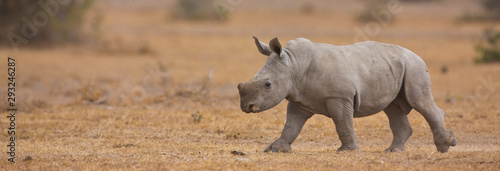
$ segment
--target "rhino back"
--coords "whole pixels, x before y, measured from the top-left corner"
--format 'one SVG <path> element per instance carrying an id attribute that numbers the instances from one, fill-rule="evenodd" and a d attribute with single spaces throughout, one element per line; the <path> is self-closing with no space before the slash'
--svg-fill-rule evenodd
<path id="1" fill-rule="evenodd" d="M 309 107 L 317 113 L 326 113 L 325 109 L 317 106 L 322 103 L 331 98 L 343 98 L 352 100 L 354 104 L 354 113 L 355 117 L 360 117 L 370 115 L 378 112 L 382 110 L 394 100 L 402 87 L 405 70 L 405 61 L 409 58 L 418 57 L 404 48 L 394 45 L 370 41 L 344 46 L 336 46 L 328 44 L 318 43 L 310 43 L 310 45 L 298 46 L 300 43 L 293 44 L 301 50 L 294 52 L 296 57 L 301 58 L 309 58 L 310 62 L 306 64 L 308 69 L 305 73 L 305 78 L 301 90 L 301 98 L 305 106 Z M 302 44 L 308 42 L 300 40 Z M 309 51 L 303 48 L 310 48 Z"/>

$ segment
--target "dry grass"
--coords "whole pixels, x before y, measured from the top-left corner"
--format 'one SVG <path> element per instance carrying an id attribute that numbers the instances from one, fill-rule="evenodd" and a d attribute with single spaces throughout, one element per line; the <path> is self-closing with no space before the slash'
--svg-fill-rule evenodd
<path id="1" fill-rule="evenodd" d="M 258 115 L 244 115 L 237 110 L 202 110 L 203 117 L 201 121 L 193 120 L 189 111 L 146 109 L 137 109 L 114 107 L 86 106 L 88 107 L 64 107 L 41 110 L 35 113 L 19 115 L 18 162 L 15 166 L 2 161 L 3 169 L 21 168 L 26 169 L 92 169 L 122 169 L 126 168 L 145 169 L 239 169 L 260 170 L 264 169 L 305 170 L 312 167 L 316 169 L 379 170 L 454 170 L 458 168 L 462 170 L 476 170 L 481 169 L 490 170 L 498 167 L 500 156 L 498 152 L 498 130 L 493 126 L 499 118 L 498 114 L 492 118 L 482 117 L 495 114 L 488 114 L 473 116 L 462 116 L 450 111 L 447 118 L 448 126 L 455 130 L 460 144 L 445 154 L 435 152 L 429 129 L 422 117 L 416 113 L 410 114 L 415 133 L 407 144 L 407 151 L 399 153 L 386 153 L 382 150 L 389 145 L 391 136 L 386 117 L 381 114 L 356 120 L 355 125 L 361 151 L 335 153 L 336 148 L 340 145 L 330 119 L 320 116 L 313 117 L 307 124 L 298 140 L 293 144 L 294 152 L 290 154 L 267 154 L 262 152 L 263 148 L 273 141 L 279 134 L 284 121 L 282 107 Z M 453 124 L 465 119 L 475 120 L 467 126 Z M 244 157 L 231 154 L 233 150 L 244 152 Z M 29 156 L 33 160 L 22 161 Z M 249 161 L 238 161 L 245 157 Z M 484 127 L 490 124 L 494 127 Z"/>
<path id="2" fill-rule="evenodd" d="M 435 102 L 447 112 L 445 119 L 447 127 L 454 130 L 459 144 L 444 155 L 436 152 L 429 127 L 421 115 L 415 111 L 409 114 L 414 133 L 407 143 L 405 152 L 395 153 L 382 152 L 391 144 L 392 136 L 386 116 L 382 113 L 355 120 L 356 137 L 361 150 L 352 152 L 335 152 L 340 144 L 331 119 L 318 115 L 311 118 L 306 124 L 300 136 L 292 146 L 294 152 L 286 154 L 263 153 L 264 148 L 279 137 L 285 121 L 285 103 L 259 114 L 245 114 L 240 111 L 236 84 L 250 78 L 266 60 L 255 49 L 251 35 L 257 35 L 264 41 L 278 35 L 282 43 L 301 35 L 314 41 L 341 44 L 353 43 L 352 29 L 360 24 L 352 20 L 356 12 L 349 7 L 361 3 L 353 2 L 333 7 L 335 11 L 331 13 L 324 9 L 328 2 L 314 2 L 314 13 L 302 14 L 299 1 L 293 10 L 283 9 L 274 3 L 268 4 L 273 10 L 283 10 L 286 14 L 278 14 L 265 8 L 255 14 L 254 7 L 263 2 L 247 1 L 232 12 L 232 20 L 225 23 L 166 21 L 164 7 L 152 7 L 148 10 L 117 6 L 101 3 L 96 5 L 107 8 L 103 24 L 104 38 L 119 37 L 123 44 L 132 44 L 136 39 L 144 40 L 155 53 L 121 53 L 116 50 L 103 53 L 92 48 L 66 47 L 55 49 L 20 49 L 18 57 L 18 89 L 21 113 L 17 116 L 17 164 L 7 163 L 5 148 L 0 148 L 0 170 L 268 170 L 500 170 L 500 84 L 498 64 L 477 65 L 472 62 L 476 55 L 473 48 L 486 24 L 454 25 L 454 18 L 460 14 L 454 1 L 443 1 L 438 8 L 424 4 L 407 4 L 396 22 L 386 28 L 374 39 L 401 45 L 414 51 L 426 61 L 432 80 Z M 0 125 L 2 144 L 8 139 L 5 107 L 2 102 Z M 0 56 L 7 56 L 10 49 L 1 49 Z M 1 88 L 0 97 L 6 97 L 6 92 Z M 6 74 L 0 74 L 0 80 L 7 80 Z M 425 14 L 417 13 L 425 8 L 429 12 Z M 446 74 L 441 72 L 443 66 L 447 68 Z M 464 6 L 470 6 L 469 1 L 464 1 Z M 297 22 L 305 24 L 297 27 Z M 2 59 L 0 66 L 6 65 Z"/>

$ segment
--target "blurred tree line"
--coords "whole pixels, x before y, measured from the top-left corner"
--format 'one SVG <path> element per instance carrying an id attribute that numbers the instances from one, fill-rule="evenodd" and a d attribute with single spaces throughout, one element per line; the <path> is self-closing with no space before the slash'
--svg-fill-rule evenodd
<path id="1" fill-rule="evenodd" d="M 491 19 L 496 20 L 500 20 L 500 0 L 482 0 L 482 2 L 483 6 L 486 11 L 487 14 L 486 15 Z"/>
<path id="2" fill-rule="evenodd" d="M 499 21 L 500 19 L 500 0 L 480 0 L 479 3 L 481 3 L 482 9 L 482 11 L 473 12 L 469 11 L 467 11 L 461 16 L 457 18 L 459 22 L 475 22 L 480 21 L 478 22 L 487 21 Z"/>
<path id="3" fill-rule="evenodd" d="M 82 33 L 82 25 L 84 22 L 84 16 L 87 10 L 91 7 L 93 0 L 42 0 L 38 1 L 30 0 L 0 0 L 0 44 L 13 44 L 21 45 L 25 44 L 36 45 L 48 45 L 58 43 L 73 43 L 82 41 L 83 37 Z"/>

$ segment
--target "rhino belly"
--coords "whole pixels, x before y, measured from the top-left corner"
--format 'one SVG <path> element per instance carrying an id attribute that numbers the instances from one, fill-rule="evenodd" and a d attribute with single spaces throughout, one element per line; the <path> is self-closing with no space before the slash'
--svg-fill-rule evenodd
<path id="1" fill-rule="evenodd" d="M 385 95 L 376 97 L 374 96 L 365 97 L 361 96 L 359 100 L 355 101 L 355 105 L 359 104 L 358 108 L 355 106 L 354 115 L 354 117 L 362 117 L 372 115 L 377 113 L 381 111 L 387 107 L 395 98 L 397 96 L 397 92 L 392 92 L 394 93 L 389 93 Z"/>
<path id="2" fill-rule="evenodd" d="M 373 72 L 368 76 L 361 79 L 357 85 L 356 95 L 354 101 L 354 117 L 361 117 L 370 115 L 375 114 L 381 111 L 387 107 L 397 96 L 402 86 L 403 76 L 403 72 L 397 73 L 394 72 L 394 67 L 392 70 L 383 68 L 378 72 Z"/>

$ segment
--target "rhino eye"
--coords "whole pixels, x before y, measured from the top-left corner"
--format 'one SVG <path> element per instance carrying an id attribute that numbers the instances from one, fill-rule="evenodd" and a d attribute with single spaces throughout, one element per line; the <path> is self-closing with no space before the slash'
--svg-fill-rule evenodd
<path id="1" fill-rule="evenodd" d="M 270 82 L 266 82 L 265 85 L 265 86 L 269 88 L 270 86 L 271 88 L 271 83 Z"/>

